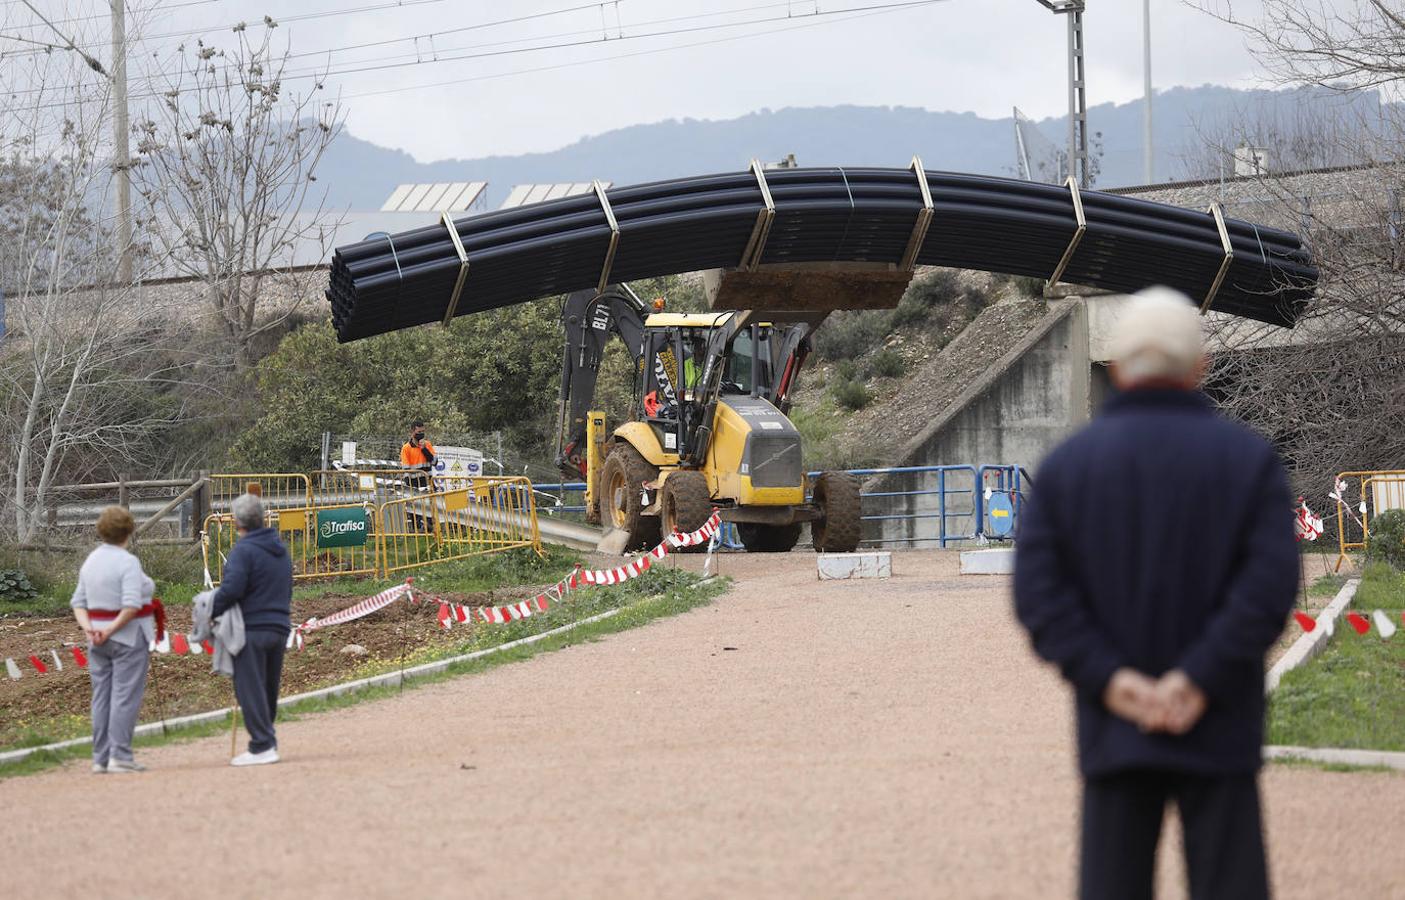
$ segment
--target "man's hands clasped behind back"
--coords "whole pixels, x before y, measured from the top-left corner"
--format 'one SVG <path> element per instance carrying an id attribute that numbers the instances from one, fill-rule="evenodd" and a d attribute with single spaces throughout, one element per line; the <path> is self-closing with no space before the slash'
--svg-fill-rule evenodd
<path id="1" fill-rule="evenodd" d="M 1103 702 L 1111 712 L 1135 724 L 1144 732 L 1163 732 L 1180 736 L 1191 730 L 1205 712 L 1207 700 L 1202 690 L 1180 669 L 1170 670 L 1159 679 L 1154 679 L 1134 669 L 1123 667 L 1114 673 L 1103 693 Z"/>

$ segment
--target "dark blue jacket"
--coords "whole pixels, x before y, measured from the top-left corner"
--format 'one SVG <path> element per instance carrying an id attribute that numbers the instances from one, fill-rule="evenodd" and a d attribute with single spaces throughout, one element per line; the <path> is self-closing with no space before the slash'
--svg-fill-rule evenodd
<path id="1" fill-rule="evenodd" d="M 248 532 L 236 542 L 229 554 L 222 573 L 222 579 L 213 599 L 212 617 L 217 617 L 234 604 L 241 608 L 245 630 L 277 631 L 285 635 L 291 631 L 290 614 L 293 579 L 292 560 L 274 528 L 263 528 Z"/>
<path id="2" fill-rule="evenodd" d="M 1260 436 L 1219 416 L 1201 393 L 1167 390 L 1136 390 L 1113 397 L 1098 418 L 1054 450 L 1041 465 L 1031 496 L 1020 510 L 1015 573 L 1015 609 L 1040 655 L 1057 665 L 1075 688 L 1080 762 L 1084 775 L 1094 776 L 1137 768 L 1212 774 L 1249 773 L 1260 765 L 1264 720 L 1264 658 L 1294 605 L 1299 568 L 1292 523 L 1292 500 L 1283 469 L 1270 445 Z M 1127 665 L 1155 678 L 1178 666 L 1208 695 L 1205 716 L 1185 735 L 1146 734 L 1106 709 L 1100 698 L 1114 670 Z"/>

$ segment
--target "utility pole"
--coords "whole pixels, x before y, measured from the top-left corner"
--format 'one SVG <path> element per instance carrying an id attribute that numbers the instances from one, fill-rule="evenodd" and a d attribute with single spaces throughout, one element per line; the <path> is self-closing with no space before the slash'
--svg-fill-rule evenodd
<path id="1" fill-rule="evenodd" d="M 1069 104 L 1068 146 L 1068 176 L 1085 188 L 1089 187 L 1086 87 L 1086 74 L 1083 27 L 1084 0 L 1036 0 L 1043 6 L 1056 14 L 1067 16 L 1068 34 L 1068 82 Z"/>
<path id="2" fill-rule="evenodd" d="M 1154 184 L 1153 96 L 1151 60 L 1151 0 L 1144 0 L 1144 93 L 1144 184 Z"/>
<path id="3" fill-rule="evenodd" d="M 116 180 L 119 254 L 118 281 L 122 284 L 130 284 L 133 280 L 133 228 L 132 224 L 129 169 L 130 165 L 125 30 L 125 0 L 110 0 L 112 41 L 112 74 L 114 105 L 114 165 Z"/>

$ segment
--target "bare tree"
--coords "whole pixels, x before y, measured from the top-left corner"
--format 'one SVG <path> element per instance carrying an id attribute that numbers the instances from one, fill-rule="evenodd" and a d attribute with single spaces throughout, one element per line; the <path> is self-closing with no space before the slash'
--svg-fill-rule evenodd
<path id="1" fill-rule="evenodd" d="M 1388 100 L 1405 87 L 1405 15 L 1384 0 L 1347 0 L 1327 5 L 1314 0 L 1263 0 L 1254 16 L 1241 15 L 1231 2 L 1204 0 L 1193 5 L 1242 30 L 1257 58 L 1275 84 L 1299 88 L 1306 101 L 1334 93 L 1345 101 L 1337 105 L 1307 104 L 1291 116 L 1245 116 L 1205 137 L 1205 160 L 1232 165 L 1233 153 L 1242 146 L 1267 147 L 1271 170 L 1206 186 L 1204 200 L 1220 200 L 1231 215 L 1300 232 L 1320 271 L 1318 295 L 1293 333 L 1217 317 L 1212 330 L 1220 348 L 1208 382 L 1223 408 L 1271 435 L 1296 473 L 1301 491 L 1322 498 L 1337 471 L 1400 468 L 1405 458 L 1405 439 L 1397 425 L 1405 416 L 1405 228 L 1401 197 L 1405 192 L 1405 126 L 1398 105 L 1367 96 L 1379 92 Z"/>
<path id="2" fill-rule="evenodd" d="M 25 542 L 42 528 L 52 488 L 60 474 L 99 457 L 113 466 L 139 457 L 144 439 L 179 415 L 179 406 L 144 402 L 173 374 L 153 323 L 155 310 L 139 305 L 134 285 L 113 283 L 119 253 L 102 206 L 113 171 L 104 154 L 109 92 L 105 83 L 73 60 L 38 57 L 6 67 L 0 75 L 0 254 L 0 285 L 7 295 L 7 332 L 0 350 L 0 463 L 7 475 L 0 487 L 0 497 L 17 538 Z"/>
<path id="3" fill-rule="evenodd" d="M 296 264 L 299 258 L 318 263 L 329 247 L 335 222 L 324 206 L 325 193 L 315 190 L 316 168 L 340 129 L 342 117 L 338 103 L 320 101 L 321 80 L 307 80 L 310 89 L 300 94 L 288 88 L 287 52 L 277 53 L 271 44 L 275 23 L 269 20 L 256 41 L 244 27 L 235 30 L 228 50 L 201 43 L 180 48 L 159 100 L 133 127 L 140 137 L 134 181 L 146 211 L 145 225 L 160 256 L 169 260 L 174 273 L 198 278 L 239 369 L 255 361 L 257 337 L 281 326 L 313 290 L 321 275 Z"/>
<path id="4" fill-rule="evenodd" d="M 1257 60 L 1280 86 L 1321 85 L 1345 92 L 1380 87 L 1397 88 L 1405 68 L 1405 12 L 1400 3 L 1383 0 L 1335 0 L 1329 4 L 1314 0 L 1259 0 L 1254 14 L 1236 13 L 1234 0 L 1198 0 L 1190 5 L 1237 28 L 1245 35 Z"/>

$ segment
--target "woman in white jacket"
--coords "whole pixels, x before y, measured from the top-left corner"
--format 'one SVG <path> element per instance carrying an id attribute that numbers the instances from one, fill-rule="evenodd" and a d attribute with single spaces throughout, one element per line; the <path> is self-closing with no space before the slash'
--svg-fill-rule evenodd
<path id="1" fill-rule="evenodd" d="M 124 507 L 112 506 L 102 510 L 96 526 L 102 542 L 83 562 L 71 604 L 77 622 L 89 638 L 89 669 L 92 683 L 93 773 L 131 773 L 145 769 L 133 757 L 132 740 L 142 702 L 149 662 L 149 648 L 158 631 L 164 630 L 164 617 L 159 600 L 153 599 L 154 583 L 142 570 L 138 559 L 126 549 L 136 523 Z"/>

